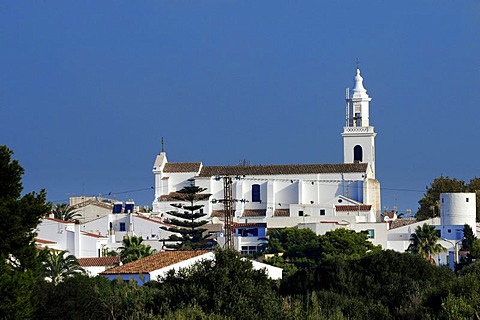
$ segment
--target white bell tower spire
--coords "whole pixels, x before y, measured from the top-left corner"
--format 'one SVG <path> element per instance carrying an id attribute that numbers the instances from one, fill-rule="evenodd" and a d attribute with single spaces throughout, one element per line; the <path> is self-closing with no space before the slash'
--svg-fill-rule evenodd
<path id="1" fill-rule="evenodd" d="M 375 136 L 374 127 L 370 126 L 369 113 L 369 104 L 371 100 L 363 84 L 363 79 L 360 73 L 360 69 L 357 68 L 354 80 L 354 85 L 351 95 L 348 87 L 346 91 L 346 123 L 342 134 L 344 142 L 344 163 L 369 163 L 372 175 L 371 178 L 375 178 Z"/>

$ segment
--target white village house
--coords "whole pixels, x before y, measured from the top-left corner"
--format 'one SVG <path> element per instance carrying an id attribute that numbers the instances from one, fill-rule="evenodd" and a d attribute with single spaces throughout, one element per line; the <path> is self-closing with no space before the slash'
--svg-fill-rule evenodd
<path id="1" fill-rule="evenodd" d="M 215 256 L 212 251 L 204 250 L 197 250 L 195 251 L 165 251 L 116 267 L 104 271 L 101 274 L 109 279 L 114 280 L 119 278 L 125 281 L 134 280 L 141 285 L 149 281 L 157 281 L 159 277 L 163 277 L 171 270 L 177 271 L 181 269 L 190 267 L 194 264 L 203 260 L 214 260 Z M 251 261 L 253 270 L 265 270 L 266 275 L 271 279 L 276 280 L 282 279 L 282 271 L 283 269 L 256 261 Z"/>

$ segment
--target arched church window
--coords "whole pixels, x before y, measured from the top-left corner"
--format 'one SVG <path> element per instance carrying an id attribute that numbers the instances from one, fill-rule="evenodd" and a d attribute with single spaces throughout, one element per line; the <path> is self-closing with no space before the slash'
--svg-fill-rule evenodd
<path id="1" fill-rule="evenodd" d="M 260 193 L 260 185 L 258 184 L 253 184 L 252 187 L 252 202 L 261 202 Z"/>
<path id="2" fill-rule="evenodd" d="M 361 146 L 360 145 L 356 145 L 354 148 L 354 163 L 358 163 L 363 162 L 363 151 Z"/>

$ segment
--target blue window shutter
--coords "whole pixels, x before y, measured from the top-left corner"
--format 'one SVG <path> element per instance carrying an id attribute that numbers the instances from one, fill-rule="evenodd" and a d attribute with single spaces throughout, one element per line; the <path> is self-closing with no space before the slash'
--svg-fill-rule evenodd
<path id="1" fill-rule="evenodd" d="M 261 202 L 260 193 L 260 185 L 256 184 L 255 184 L 253 185 L 252 186 L 252 202 Z"/>

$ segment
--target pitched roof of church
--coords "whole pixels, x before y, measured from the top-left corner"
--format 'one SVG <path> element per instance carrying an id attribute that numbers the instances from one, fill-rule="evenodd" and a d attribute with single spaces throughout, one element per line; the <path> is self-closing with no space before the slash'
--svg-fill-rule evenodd
<path id="1" fill-rule="evenodd" d="M 163 172 L 168 173 L 193 172 L 197 172 L 199 171 L 201 166 L 201 162 L 167 162 L 164 167 Z"/>
<path id="2" fill-rule="evenodd" d="M 264 165 L 242 166 L 203 166 L 199 175 L 201 177 L 208 177 L 220 175 L 281 175 L 304 174 L 340 173 L 357 173 L 366 172 L 368 164 L 366 163 L 351 163 L 345 164 L 301 164 L 279 165 Z"/>
<path id="3" fill-rule="evenodd" d="M 109 269 L 101 273 L 102 275 L 109 274 L 130 274 L 147 273 L 172 265 L 180 262 L 186 260 L 205 254 L 212 251 L 206 250 L 198 250 L 194 251 L 166 251 L 162 252 L 131 262 L 124 264 L 124 265 Z"/>

